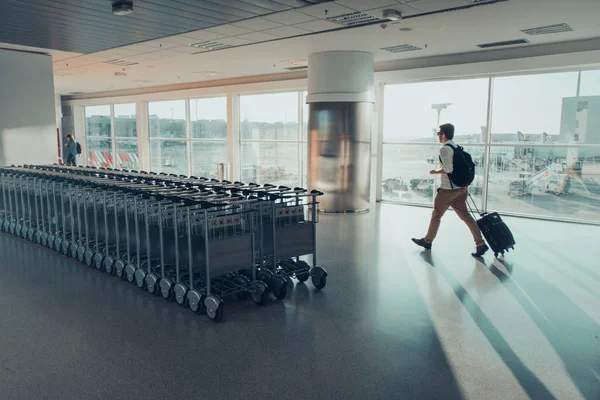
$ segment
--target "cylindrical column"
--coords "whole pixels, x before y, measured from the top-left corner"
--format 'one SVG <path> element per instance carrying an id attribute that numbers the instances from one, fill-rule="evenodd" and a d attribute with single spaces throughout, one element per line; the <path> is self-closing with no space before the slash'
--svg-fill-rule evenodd
<path id="1" fill-rule="evenodd" d="M 360 212 L 368 211 L 370 200 L 370 167 L 371 121 L 374 93 L 373 54 L 365 52 L 345 51 L 333 51 L 309 54 L 308 87 L 307 101 L 309 105 L 308 160 L 308 184 L 311 189 L 318 189 L 327 193 L 321 200 L 321 210 L 325 212 L 339 213 Z"/>

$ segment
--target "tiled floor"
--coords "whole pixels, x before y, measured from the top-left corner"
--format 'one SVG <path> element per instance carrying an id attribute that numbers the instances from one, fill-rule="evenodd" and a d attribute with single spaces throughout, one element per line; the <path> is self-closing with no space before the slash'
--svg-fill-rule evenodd
<path id="1" fill-rule="evenodd" d="M 432 252 L 419 250 L 408 238 L 425 234 L 430 210 L 381 204 L 368 215 L 321 216 L 319 234 L 320 264 L 329 270 L 328 286 L 319 293 L 308 283 L 289 288 L 287 299 L 258 308 L 252 302 L 227 306 L 223 323 L 218 324 L 143 292 L 131 285 L 36 246 L 5 235 L 0 235 L 0 399 L 146 399 L 150 398 L 213 399 L 526 399 L 600 399 L 600 276 L 598 240 L 600 227 L 507 218 L 519 245 L 501 263 L 488 254 L 482 262 L 471 258 L 472 245 L 467 228 L 451 212 L 446 215 Z"/>

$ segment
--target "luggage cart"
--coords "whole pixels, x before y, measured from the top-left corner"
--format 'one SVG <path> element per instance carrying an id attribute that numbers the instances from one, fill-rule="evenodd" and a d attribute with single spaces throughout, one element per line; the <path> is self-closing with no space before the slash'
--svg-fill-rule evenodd
<path id="1" fill-rule="evenodd" d="M 293 276 L 301 281 L 312 277 L 316 288 L 325 287 L 327 272 L 316 264 L 316 229 L 319 192 L 306 193 L 304 189 L 251 184 L 190 177 L 149 174 L 137 172 L 76 167 L 27 167 L 2 169 L 0 185 L 2 189 L 0 226 L 46 245 L 105 271 L 126 278 L 139 287 L 168 300 L 172 299 L 198 313 L 206 312 L 210 319 L 217 321 L 222 318 L 224 301 L 228 298 L 241 299 L 250 295 L 256 304 L 264 304 L 271 291 L 278 298 L 285 298 L 286 278 Z M 313 268 L 299 258 L 311 254 L 313 258 Z"/>
<path id="2" fill-rule="evenodd" d="M 319 290 L 326 286 L 328 272 L 317 264 L 316 229 L 318 221 L 318 197 L 323 195 L 322 192 L 314 190 L 309 193 L 297 189 L 277 193 L 269 190 L 268 195 L 273 201 L 269 203 L 265 203 L 261 209 L 261 214 L 263 223 L 262 248 L 262 267 L 269 272 L 266 277 L 275 274 L 285 278 L 294 277 L 301 282 L 305 282 L 310 277 L 314 286 Z M 300 257 L 312 255 L 312 267 Z M 263 196 L 266 194 L 260 192 L 258 194 Z"/>

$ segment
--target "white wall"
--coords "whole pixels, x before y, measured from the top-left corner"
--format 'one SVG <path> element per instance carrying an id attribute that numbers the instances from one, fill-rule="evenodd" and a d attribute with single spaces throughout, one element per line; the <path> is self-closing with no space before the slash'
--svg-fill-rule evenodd
<path id="1" fill-rule="evenodd" d="M 16 51 L 0 50 L 0 86 L 2 93 L 0 97 L 0 166 L 15 164 L 48 164 L 57 161 L 57 148 L 56 117 L 53 77 L 52 60 L 51 56 Z"/>

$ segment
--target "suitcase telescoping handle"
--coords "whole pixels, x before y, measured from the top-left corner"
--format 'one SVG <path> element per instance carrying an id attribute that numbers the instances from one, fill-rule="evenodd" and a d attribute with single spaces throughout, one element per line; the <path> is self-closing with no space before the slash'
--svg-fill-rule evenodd
<path id="1" fill-rule="evenodd" d="M 474 199 L 473 198 L 469 192 L 468 197 L 471 201 L 472 202 L 476 212 L 477 213 L 473 212 L 473 210 L 470 205 L 468 199 L 466 202 L 471 214 L 475 214 L 474 215 L 478 214 L 482 217 L 488 214 L 484 211 L 482 212 L 479 210 Z"/>

